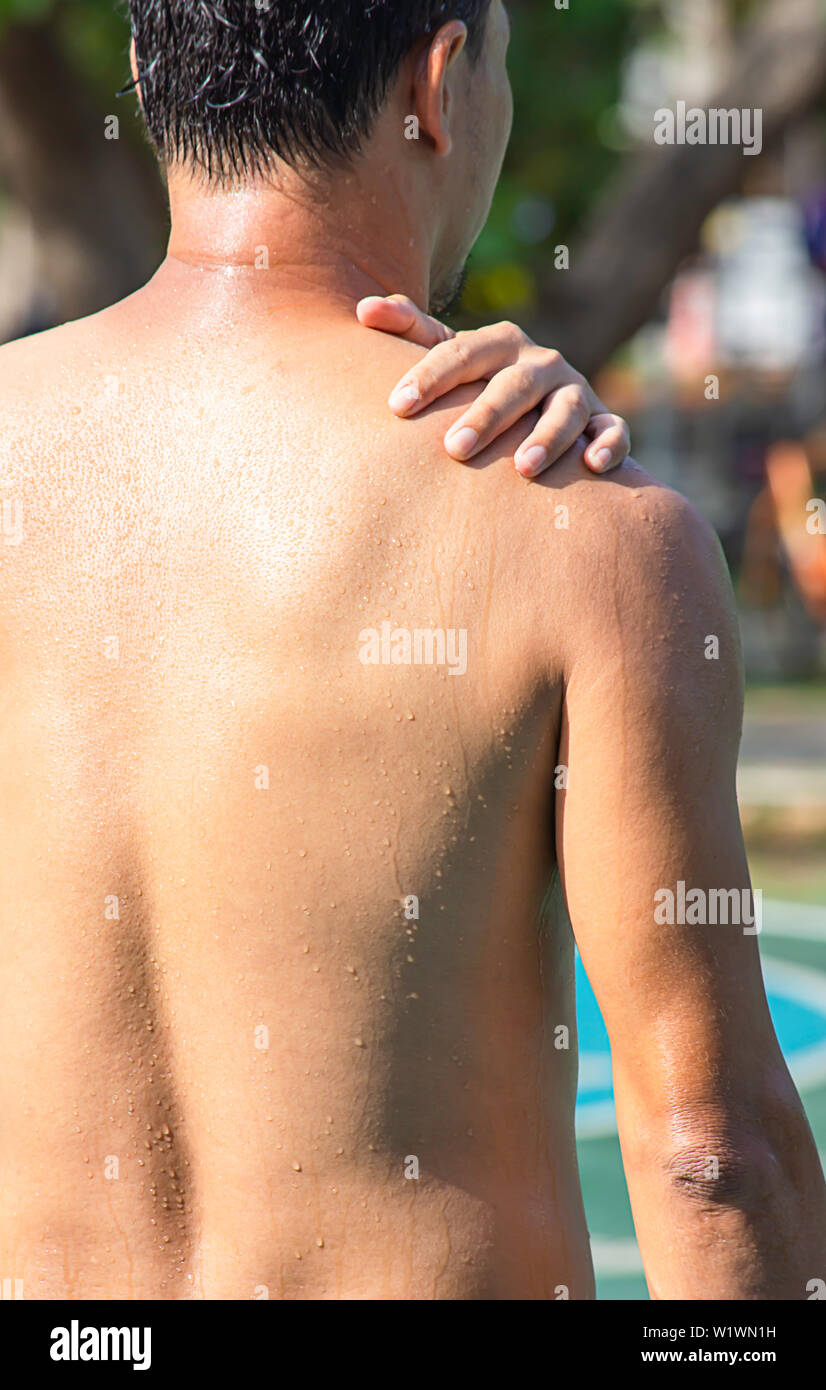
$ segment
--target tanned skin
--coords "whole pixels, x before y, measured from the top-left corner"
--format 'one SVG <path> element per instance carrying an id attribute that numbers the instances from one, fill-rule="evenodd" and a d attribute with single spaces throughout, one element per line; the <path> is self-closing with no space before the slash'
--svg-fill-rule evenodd
<path id="1" fill-rule="evenodd" d="M 0 761 L 0 1267 L 33 1298 L 591 1299 L 595 1289 L 574 1148 L 576 938 L 610 1032 L 623 1154 L 650 1291 L 660 1298 L 799 1299 L 826 1270 L 824 1186 L 814 1145 L 771 1027 L 754 938 L 738 927 L 655 926 L 654 894 L 682 879 L 700 889 L 749 887 L 733 783 L 742 712 L 742 672 L 730 589 L 714 536 L 689 506 L 630 462 L 605 479 L 582 466 L 583 445 L 534 484 L 519 479 L 511 462 L 531 419 L 464 468 L 444 456 L 444 433 L 479 392 L 466 386 L 410 422 L 389 415 L 386 397 L 422 351 L 358 326 L 354 303 L 399 288 L 422 304 L 465 254 L 479 220 L 441 142 L 445 129 L 488 113 L 494 182 L 507 25 L 497 1 L 478 93 L 451 24 L 435 40 L 427 62 L 407 69 L 359 175 L 322 206 L 261 189 L 222 194 L 173 169 L 171 256 L 147 288 L 101 315 L 1 350 L 2 475 L 20 537 L 0 545 Z M 467 673 L 436 665 L 364 665 L 361 634 L 384 623 L 467 632 Z M 388 192 L 389 144 L 413 98 L 432 141 Z M 254 269 L 259 245 L 278 246 L 269 271 Z"/>

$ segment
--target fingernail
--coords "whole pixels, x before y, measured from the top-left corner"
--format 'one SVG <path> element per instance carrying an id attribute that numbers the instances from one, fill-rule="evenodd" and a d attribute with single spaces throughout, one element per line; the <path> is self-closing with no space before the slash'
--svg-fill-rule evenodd
<path id="1" fill-rule="evenodd" d="M 536 445 L 518 454 L 516 460 L 517 471 L 523 476 L 530 477 L 539 472 L 547 460 L 548 454 L 547 449 L 541 446 Z"/>
<path id="2" fill-rule="evenodd" d="M 593 456 L 592 465 L 599 471 L 604 471 L 611 462 L 612 456 L 610 449 L 605 448 L 600 450 Z"/>
<path id="3" fill-rule="evenodd" d="M 414 384 L 408 383 L 395 388 L 389 399 L 390 408 L 400 413 L 408 413 L 421 399 L 419 390 Z"/>
<path id="4" fill-rule="evenodd" d="M 479 442 L 479 434 L 471 428 L 465 427 L 448 433 L 445 443 L 451 453 L 462 458 L 468 458 L 475 450 Z"/>

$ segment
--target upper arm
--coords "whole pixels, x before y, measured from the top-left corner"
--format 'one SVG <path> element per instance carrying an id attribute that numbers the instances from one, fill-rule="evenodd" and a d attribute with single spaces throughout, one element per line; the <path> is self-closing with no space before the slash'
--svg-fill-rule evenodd
<path id="1" fill-rule="evenodd" d="M 724 905 L 711 890 L 737 890 L 747 918 L 751 916 L 750 886 L 736 800 L 735 777 L 742 717 L 742 670 L 737 624 L 728 578 L 716 537 L 684 500 L 664 489 L 644 487 L 637 497 L 625 489 L 616 506 L 606 506 L 595 540 L 594 579 L 578 613 L 576 649 L 568 666 L 560 759 L 569 766 L 568 785 L 557 806 L 558 855 L 573 930 L 610 1035 L 621 1138 L 627 1156 L 647 1141 L 675 1150 L 701 1117 L 729 1126 L 755 1113 L 768 1078 L 782 1077 L 782 1065 L 765 998 L 756 939 L 745 923 L 711 924 L 711 916 Z M 707 925 L 665 921 L 670 890 L 679 913 L 679 883 L 701 891 Z"/>

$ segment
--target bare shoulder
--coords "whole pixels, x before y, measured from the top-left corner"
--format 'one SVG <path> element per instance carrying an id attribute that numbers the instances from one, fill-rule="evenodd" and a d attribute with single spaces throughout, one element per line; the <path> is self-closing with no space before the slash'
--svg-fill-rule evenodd
<path id="1" fill-rule="evenodd" d="M 675 737 L 690 736 L 697 725 L 698 711 L 715 711 L 719 733 L 733 745 L 742 721 L 743 668 L 738 621 L 729 572 L 716 532 L 692 503 L 630 461 L 606 478 L 587 476 L 582 463 L 562 463 L 555 479 L 552 472 L 543 487 L 561 513 L 563 543 L 553 547 L 557 575 L 549 583 L 559 608 L 551 618 L 554 642 L 564 653 L 565 669 L 590 689 L 586 699 L 598 702 L 634 687 L 641 706 L 667 722 Z"/>
<path id="2" fill-rule="evenodd" d="M 728 571 L 718 537 L 708 521 L 686 497 L 656 479 L 631 460 L 606 478 L 593 477 L 581 478 L 571 488 L 574 516 L 581 527 L 584 553 L 580 561 L 588 576 L 593 603 L 602 604 L 610 596 L 630 612 L 637 611 L 644 629 L 647 615 L 661 628 L 657 615 L 668 616 L 671 624 L 700 625 L 713 613 L 730 628 L 736 626 L 733 597 Z"/>
<path id="3" fill-rule="evenodd" d="M 398 422 L 395 433 L 400 443 L 420 452 L 425 447 L 436 465 L 451 468 L 455 487 L 460 487 L 470 506 L 485 513 L 490 527 L 498 529 L 514 543 L 515 563 L 532 567 L 534 580 L 549 580 L 551 568 L 568 578 L 587 577 L 591 593 L 613 583 L 615 565 L 622 563 L 626 583 L 650 590 L 675 567 L 692 566 L 720 577 L 722 559 L 717 537 L 705 519 L 687 499 L 652 476 L 631 459 L 608 476 L 596 476 L 583 464 L 584 441 L 538 479 L 528 483 L 515 472 L 513 454 L 534 425 L 535 413 L 525 418 L 469 465 L 458 464 L 447 458 L 443 445 L 444 435 L 460 414 L 484 390 L 485 382 L 455 389 L 411 421 Z M 380 344 L 381 364 L 377 377 L 390 388 L 424 354 L 422 350 L 397 339 Z"/>
<path id="4" fill-rule="evenodd" d="M 444 434 L 484 386 L 479 384 L 452 391 L 412 421 L 392 421 L 388 428 L 403 458 L 427 459 L 429 477 L 437 479 L 454 516 L 459 508 L 467 525 L 482 529 L 496 551 L 496 570 L 506 603 L 532 614 L 537 638 L 555 652 L 566 649 L 574 660 L 588 642 L 607 639 L 612 628 L 630 650 L 653 639 L 674 645 L 685 631 L 725 629 L 727 650 L 735 654 L 736 619 L 729 577 L 717 536 L 698 510 L 685 498 L 630 460 L 608 476 L 596 476 L 583 464 L 584 441 L 537 480 L 528 483 L 514 470 L 513 455 L 533 426 L 533 416 L 518 424 L 470 465 L 456 464 L 444 450 Z M 403 342 L 387 340 L 369 346 L 377 352 L 374 377 L 378 410 L 386 412 L 386 394 L 423 351 Z M 420 484 L 428 486 L 418 468 Z"/>
<path id="5" fill-rule="evenodd" d="M 96 342 L 105 331 L 108 311 L 103 312 L 0 345 L 0 391 L 25 388 L 42 389 L 44 385 L 43 373 L 53 368 L 67 367 L 93 353 Z"/>
<path id="6" fill-rule="evenodd" d="M 492 484 L 481 504 L 502 538 L 500 572 L 516 603 L 532 614 L 535 661 L 541 665 L 549 652 L 554 676 L 577 669 L 595 678 L 622 667 L 625 678 L 638 671 L 644 681 L 707 681 L 711 652 L 720 696 L 736 709 L 742 678 L 740 643 L 734 598 L 725 559 L 714 529 L 688 500 L 630 461 L 606 477 L 592 475 L 582 461 L 583 443 L 535 482 L 523 483 L 507 460 L 497 458 L 479 465 Z"/>
<path id="7" fill-rule="evenodd" d="M 564 461 L 537 484 L 551 495 L 575 542 L 574 551 L 596 590 L 616 584 L 621 566 L 623 586 L 651 594 L 659 585 L 692 574 L 696 581 L 720 575 L 722 555 L 715 532 L 696 507 L 681 494 L 668 487 L 631 460 L 604 478 L 590 473 L 578 457 Z"/>
<path id="8" fill-rule="evenodd" d="M 41 416 L 51 407 L 62 406 L 71 395 L 100 368 L 101 350 L 105 342 L 105 312 L 33 335 L 0 346 L 0 400 L 6 420 L 9 412 L 34 410 Z"/>
<path id="9" fill-rule="evenodd" d="M 4 422 L 0 437 L 0 454 L 5 472 L 18 476 L 21 470 L 39 478 L 44 464 L 68 438 L 76 438 L 85 430 L 90 437 L 99 433 L 94 418 L 105 407 L 109 356 L 107 316 L 105 312 L 0 346 L 0 414 Z"/>

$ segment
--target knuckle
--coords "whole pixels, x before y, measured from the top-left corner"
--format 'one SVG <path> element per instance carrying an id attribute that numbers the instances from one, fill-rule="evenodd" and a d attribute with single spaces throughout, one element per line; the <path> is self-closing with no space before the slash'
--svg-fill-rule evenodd
<path id="1" fill-rule="evenodd" d="M 520 354 L 519 361 L 529 366 L 535 375 L 546 375 L 553 364 L 550 360 L 548 352 L 541 348 L 532 345 Z"/>
<path id="2" fill-rule="evenodd" d="M 515 346 L 522 346 L 528 340 L 522 329 L 512 321 L 507 320 L 502 322 L 499 326 L 506 336 L 509 341 Z"/>
<path id="3" fill-rule="evenodd" d="M 411 385 L 418 389 L 420 396 L 424 397 L 433 389 L 438 377 L 438 371 L 430 366 L 430 353 L 419 364 L 410 370 L 400 385 L 404 386 Z"/>
<path id="4" fill-rule="evenodd" d="M 520 362 L 511 369 L 512 384 L 519 396 L 535 393 L 537 374 L 536 365 L 532 366 L 527 362 Z"/>
<path id="5" fill-rule="evenodd" d="M 573 412 L 586 418 L 590 418 L 591 412 L 591 407 L 587 389 L 584 385 L 578 382 L 571 385 L 568 389 L 569 394 L 568 397 Z"/>
<path id="6" fill-rule="evenodd" d="M 420 376 L 420 385 L 422 380 L 429 385 L 433 384 L 442 377 L 451 364 L 451 357 L 448 351 L 448 345 L 444 342 L 440 342 L 431 347 L 416 369 Z"/>
<path id="7" fill-rule="evenodd" d="M 445 344 L 453 359 L 462 367 L 469 366 L 473 355 L 473 333 L 463 332 Z"/>

